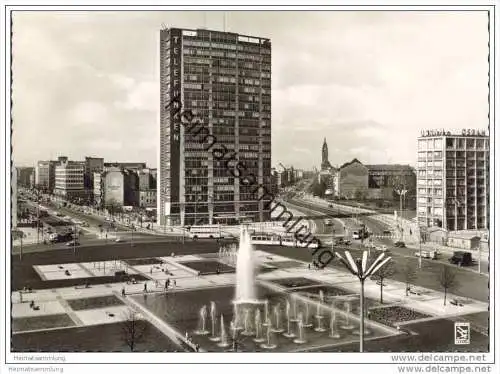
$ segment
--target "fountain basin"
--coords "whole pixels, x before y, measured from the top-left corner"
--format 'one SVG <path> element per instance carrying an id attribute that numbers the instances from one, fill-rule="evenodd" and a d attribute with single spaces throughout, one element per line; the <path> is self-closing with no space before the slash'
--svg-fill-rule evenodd
<path id="1" fill-rule="evenodd" d="M 334 352 L 337 345 L 352 343 L 358 341 L 359 336 L 354 335 L 352 330 L 343 330 L 341 326 L 345 320 L 343 313 L 339 311 L 336 315 L 339 337 L 334 339 L 330 338 L 330 313 L 327 313 L 328 305 L 323 306 L 325 313 L 322 323 L 324 331 L 318 332 L 313 330 L 318 326 L 313 316 L 316 306 L 316 301 L 312 300 L 310 306 L 312 327 L 304 326 L 307 342 L 300 344 L 294 343 L 292 339 L 284 337 L 282 333 L 287 331 L 287 323 L 285 315 L 285 306 L 290 295 L 258 284 L 255 289 L 257 298 L 234 303 L 235 286 L 229 286 L 206 289 L 194 289 L 170 293 L 167 298 L 163 295 L 148 295 L 147 300 L 140 296 L 132 296 L 135 300 L 171 326 L 183 336 L 187 331 L 195 344 L 199 344 L 202 349 L 212 352 L 228 351 L 228 347 L 221 347 L 219 342 L 209 340 L 212 334 L 196 335 L 195 331 L 199 329 L 199 318 L 200 310 L 205 304 L 208 309 L 206 330 L 211 330 L 210 319 L 210 303 L 215 301 L 217 313 L 217 322 L 223 315 L 229 343 L 232 347 L 232 333 L 229 324 L 233 319 L 234 307 L 243 308 L 247 306 L 253 310 L 260 309 L 262 318 L 264 318 L 264 300 L 268 299 L 271 323 L 272 343 L 267 346 L 267 340 L 262 344 L 254 341 L 256 335 L 248 336 L 240 334 L 243 330 L 242 325 L 244 321 L 240 319 L 240 324 L 236 332 L 239 351 L 250 352 L 263 352 L 271 349 L 275 352 L 292 352 L 296 350 L 313 350 L 321 346 L 323 350 L 328 350 L 328 345 Z M 397 334 L 397 330 L 381 327 L 377 325 L 369 325 L 371 333 L 367 339 L 373 339 Z M 272 315 L 274 309 L 279 304 L 280 317 L 280 332 L 275 331 L 275 322 Z M 291 322 L 291 332 L 297 335 L 297 324 Z M 299 312 L 305 313 L 303 300 L 297 306 Z M 359 325 L 352 317 L 350 320 L 354 328 L 359 330 Z M 265 339 L 267 327 L 264 327 L 262 335 Z M 251 313 L 250 319 L 253 323 L 255 314 Z M 216 331 L 220 331 L 219 325 Z"/>

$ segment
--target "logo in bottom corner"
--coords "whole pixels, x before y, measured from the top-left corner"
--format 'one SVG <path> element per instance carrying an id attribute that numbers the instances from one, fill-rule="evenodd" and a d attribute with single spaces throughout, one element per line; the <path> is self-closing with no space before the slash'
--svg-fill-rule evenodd
<path id="1" fill-rule="evenodd" d="M 455 341 L 455 345 L 463 345 L 470 344 L 470 323 L 468 322 L 455 322 L 454 327 Z"/>

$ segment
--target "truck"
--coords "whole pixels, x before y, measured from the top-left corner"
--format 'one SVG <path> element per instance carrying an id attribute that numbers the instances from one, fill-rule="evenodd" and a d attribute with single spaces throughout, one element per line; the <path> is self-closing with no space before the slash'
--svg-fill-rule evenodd
<path id="1" fill-rule="evenodd" d="M 460 251 L 455 251 L 452 256 L 448 261 L 452 264 L 454 264 L 460 266 L 469 266 L 473 264 L 472 254 L 470 252 Z"/>

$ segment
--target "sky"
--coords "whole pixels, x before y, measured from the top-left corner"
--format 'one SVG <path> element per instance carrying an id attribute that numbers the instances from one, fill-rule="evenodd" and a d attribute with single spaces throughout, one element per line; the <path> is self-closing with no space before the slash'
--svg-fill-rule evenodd
<path id="1" fill-rule="evenodd" d="M 355 158 L 366 164 L 387 163 L 416 164 L 416 140 L 422 129 L 486 129 L 488 125 L 488 20 L 486 12 L 386 12 L 336 11 L 324 12 L 226 11 L 225 31 L 271 38 L 272 47 L 272 162 L 308 169 L 320 166 L 322 139 L 327 138 L 330 162 L 337 166 Z M 116 12 L 27 12 L 14 12 L 12 48 L 13 91 L 13 157 L 15 165 L 34 165 L 37 160 L 54 159 L 61 154 L 80 161 L 86 156 L 104 157 L 106 161 L 142 161 L 153 167 L 157 166 L 159 91 L 158 64 L 158 33 L 161 27 L 224 29 L 223 13 L 194 11 Z"/>

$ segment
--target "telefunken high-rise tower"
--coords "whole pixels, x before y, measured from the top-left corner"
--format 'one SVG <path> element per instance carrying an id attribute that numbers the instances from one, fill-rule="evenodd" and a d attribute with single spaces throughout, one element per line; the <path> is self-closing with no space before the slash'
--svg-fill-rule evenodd
<path id="1" fill-rule="evenodd" d="M 158 223 L 162 225 L 179 225 L 234 223 L 245 221 L 262 221 L 271 218 L 267 201 L 255 186 L 260 185 L 271 191 L 271 44 L 270 39 L 202 29 L 194 30 L 172 28 L 160 30 L 160 137 L 158 179 Z M 245 184 L 231 173 L 224 160 L 219 160 L 182 125 L 178 110 L 172 103 L 176 99 L 181 103 L 183 111 L 190 110 L 219 146 L 223 146 L 233 153 L 236 160 L 245 166 L 245 173 L 255 176 L 253 183 Z"/>

